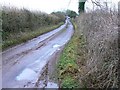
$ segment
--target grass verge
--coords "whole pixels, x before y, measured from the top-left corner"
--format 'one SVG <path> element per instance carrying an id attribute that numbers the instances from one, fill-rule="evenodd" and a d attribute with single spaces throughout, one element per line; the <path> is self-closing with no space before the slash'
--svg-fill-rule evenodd
<path id="1" fill-rule="evenodd" d="M 9 38 L 6 40 L 2 42 L 2 49 L 4 50 L 8 48 L 16 45 L 27 41 L 36 37 L 43 34 L 48 32 L 52 30 L 57 28 L 63 24 L 63 22 L 62 22 L 57 25 L 51 25 L 46 27 L 42 27 L 36 30 L 28 32 L 29 31 L 17 33 L 10 33 Z"/>
<path id="2" fill-rule="evenodd" d="M 73 22 L 74 27 L 75 31 L 75 32 L 72 38 L 69 43 L 68 43 L 64 49 L 62 55 L 61 53 L 60 59 L 58 63 L 58 72 L 60 87 L 65 88 L 78 88 L 80 87 L 79 82 L 79 68 L 77 63 L 78 63 L 77 59 L 80 54 L 80 52 L 78 52 L 78 48 L 80 48 L 77 46 L 81 46 L 81 49 L 84 45 L 84 43 L 85 43 L 82 35 L 79 35 L 76 24 Z"/>

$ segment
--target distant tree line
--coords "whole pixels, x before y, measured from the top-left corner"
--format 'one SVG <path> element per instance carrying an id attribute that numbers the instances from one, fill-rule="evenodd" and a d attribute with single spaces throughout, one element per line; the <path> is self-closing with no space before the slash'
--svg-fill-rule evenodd
<path id="1" fill-rule="evenodd" d="M 75 11 L 71 10 L 67 10 L 66 13 L 66 15 L 72 18 L 74 18 L 78 15 L 77 14 Z"/>
<path id="2" fill-rule="evenodd" d="M 67 9 L 68 10 L 64 11 L 53 12 L 50 14 L 53 14 L 61 18 L 63 18 L 63 16 L 66 16 L 64 15 L 71 17 L 69 18 L 74 18 L 78 15 L 75 11 Z"/>

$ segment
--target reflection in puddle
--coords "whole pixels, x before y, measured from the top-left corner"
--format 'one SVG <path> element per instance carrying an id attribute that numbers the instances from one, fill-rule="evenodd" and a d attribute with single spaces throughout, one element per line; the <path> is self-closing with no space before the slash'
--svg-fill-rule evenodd
<path id="1" fill-rule="evenodd" d="M 54 88 L 58 89 L 59 88 L 57 83 L 51 82 L 48 81 L 46 87 L 45 85 L 45 81 L 41 81 L 40 80 L 39 85 L 38 87 L 41 88 L 45 87 L 46 88 Z"/>
<path id="2" fill-rule="evenodd" d="M 16 77 L 16 80 L 20 81 L 21 80 L 34 80 L 34 79 L 37 75 L 37 73 L 31 69 L 27 68 L 20 74 L 20 75 Z"/>
<path id="3" fill-rule="evenodd" d="M 59 44 L 55 44 L 54 46 L 53 44 L 53 48 L 56 48 L 61 46 Z"/>
<path id="4" fill-rule="evenodd" d="M 57 84 L 52 82 L 48 82 L 46 88 L 58 88 L 58 85 Z"/>

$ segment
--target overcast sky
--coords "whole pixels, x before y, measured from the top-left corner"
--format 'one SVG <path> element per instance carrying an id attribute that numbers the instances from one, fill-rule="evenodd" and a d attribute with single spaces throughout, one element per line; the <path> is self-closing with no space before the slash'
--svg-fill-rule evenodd
<path id="1" fill-rule="evenodd" d="M 2 5 L 9 6 L 14 6 L 20 8 L 24 8 L 22 7 L 32 10 L 38 10 L 48 13 L 50 13 L 54 11 L 59 11 L 69 9 L 73 10 L 77 12 L 78 12 L 78 1 L 80 0 L 71 0 L 71 4 L 70 2 L 69 8 L 68 5 L 70 1 L 70 0 L 0 0 L 0 4 Z M 88 1 L 86 4 L 87 8 L 91 8 L 92 7 L 92 3 L 91 5 L 89 1 L 91 1 L 89 0 Z M 120 0 L 109 0 L 107 1 L 111 1 L 115 3 L 116 3 L 117 6 L 117 2 Z"/>
<path id="2" fill-rule="evenodd" d="M 50 13 L 54 11 L 62 10 L 66 10 L 67 8 L 71 9 L 77 12 L 78 10 L 78 0 L 71 0 L 71 4 L 70 2 L 69 8 L 68 5 L 70 1 L 70 0 L 0 0 L 0 3 L 2 3 L 2 5 L 13 6 L 17 6 L 15 7 L 22 8 L 22 7 L 32 10 L 39 10 L 45 12 Z"/>

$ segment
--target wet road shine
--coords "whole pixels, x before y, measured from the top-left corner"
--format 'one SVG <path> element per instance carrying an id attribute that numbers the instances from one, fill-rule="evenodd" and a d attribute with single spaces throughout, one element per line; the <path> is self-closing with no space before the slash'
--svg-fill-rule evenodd
<path id="1" fill-rule="evenodd" d="M 28 41 L 29 42 L 23 43 L 21 44 L 11 48 L 7 50 L 2 53 L 2 87 L 5 88 L 24 88 L 25 86 L 29 87 L 34 88 L 37 81 L 40 76 L 43 69 L 50 59 L 52 55 L 58 51 L 70 40 L 73 33 L 74 32 L 72 23 L 68 20 L 70 19 L 66 19 L 66 20 L 65 24 L 56 29 L 52 31 L 37 37 L 33 39 Z M 50 87 L 50 83 L 52 83 L 53 82 L 49 82 L 47 87 Z M 56 84 L 53 83 L 54 86 L 57 87 Z"/>

